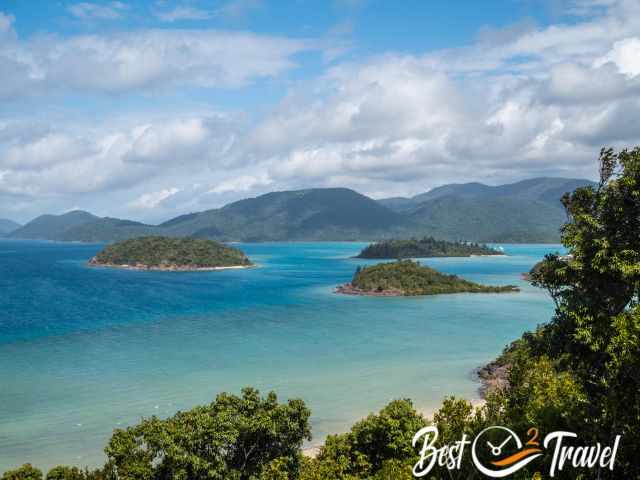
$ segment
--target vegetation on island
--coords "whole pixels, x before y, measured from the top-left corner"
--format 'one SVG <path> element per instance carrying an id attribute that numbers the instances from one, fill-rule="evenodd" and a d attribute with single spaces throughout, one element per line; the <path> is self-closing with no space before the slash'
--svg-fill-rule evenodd
<path id="1" fill-rule="evenodd" d="M 454 275 L 442 273 L 434 269 L 420 264 L 420 262 L 409 260 L 400 260 L 396 262 L 378 264 L 357 268 L 351 283 L 338 287 L 337 292 L 346 294 L 363 295 L 402 296 L 433 295 L 455 293 L 497 293 L 518 291 L 516 286 L 488 286 L 469 281 Z"/>
<path id="2" fill-rule="evenodd" d="M 225 394 L 208 407 L 198 407 L 165 420 L 152 418 L 125 430 L 116 430 L 106 449 L 108 460 L 104 468 L 89 472 L 58 466 L 50 479 L 79 480 L 233 479 L 242 480 L 411 480 L 411 468 L 419 459 L 418 449 L 411 448 L 411 440 L 418 429 L 432 421 L 439 429 L 435 449 L 460 441 L 464 433 L 470 439 L 489 426 L 506 426 L 527 440 L 530 427 L 537 427 L 540 441 L 552 431 L 574 432 L 578 438 L 565 441 L 577 455 L 576 446 L 612 446 L 616 435 L 621 435 L 613 470 L 596 465 L 591 468 L 575 468 L 570 460 L 553 474 L 557 480 L 600 479 L 639 479 L 640 385 L 640 187 L 640 148 L 618 152 L 602 150 L 600 185 L 580 188 L 562 198 L 569 218 L 562 230 L 562 240 L 569 253 L 565 258 L 550 254 L 532 274 L 532 283 L 549 291 L 558 306 L 550 322 L 524 335 L 505 350 L 497 362 L 506 367 L 507 382 L 487 394 L 485 404 L 476 408 L 463 399 L 447 398 L 430 420 L 423 417 L 408 400 L 395 400 L 375 415 L 370 415 L 343 434 L 328 436 L 315 459 L 302 458 L 301 442 L 309 437 L 309 412 L 302 401 L 290 400 L 285 406 L 278 403 L 274 394 L 262 399 L 255 390 L 244 391 L 241 398 Z M 457 471 L 436 465 L 426 479 L 439 480 L 484 478 L 473 465 L 469 448 L 465 450 Z M 508 477 L 517 480 L 547 478 L 555 449 L 545 448 L 542 456 Z M 28 464 L 19 469 L 4 474 L 3 480 L 40 480 L 43 473 Z"/>
<path id="3" fill-rule="evenodd" d="M 406 240 L 394 239 L 373 243 L 363 249 L 357 256 L 357 258 L 373 259 L 393 259 L 416 258 L 443 257 L 468 257 L 474 255 L 502 255 L 502 252 L 486 245 L 470 242 L 453 242 L 442 240 L 437 240 L 432 237 L 424 237 L 420 239 L 410 239 Z"/>
<path id="4" fill-rule="evenodd" d="M 90 265 L 118 266 L 133 268 L 160 269 L 202 269 L 226 267 L 250 266 L 251 262 L 241 250 L 221 244 L 212 240 L 189 238 L 174 238 L 154 236 L 149 236 L 127 240 L 107 246 L 91 260 Z"/>

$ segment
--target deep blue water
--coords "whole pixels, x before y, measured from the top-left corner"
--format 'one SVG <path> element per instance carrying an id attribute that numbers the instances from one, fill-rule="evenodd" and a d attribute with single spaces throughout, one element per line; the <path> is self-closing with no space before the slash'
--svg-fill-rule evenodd
<path id="1" fill-rule="evenodd" d="M 282 243 L 238 245 L 260 266 L 255 269 L 189 273 L 130 271 L 88 268 L 85 263 L 102 245 L 0 241 L 0 471 L 29 461 L 45 469 L 55 464 L 97 465 L 103 460 L 102 449 L 114 428 L 137 422 L 142 416 L 165 415 L 212 400 L 218 391 L 237 391 L 247 385 L 276 390 L 281 397 L 304 397 L 313 412 L 314 445 L 328 433 L 341 432 L 351 423 L 394 398 L 410 397 L 419 409 L 434 409 L 448 393 L 476 399 L 478 386 L 470 371 L 495 357 L 507 343 L 551 317 L 552 305 L 544 293 L 525 284 L 519 277 L 546 253 L 561 247 L 545 245 L 503 245 L 508 256 L 424 260 L 433 267 L 487 284 L 520 284 L 522 291 L 516 294 L 464 294 L 417 298 L 375 298 L 342 296 L 332 293 L 334 287 L 349 280 L 356 266 L 368 262 L 351 258 L 365 245 L 357 243 Z"/>

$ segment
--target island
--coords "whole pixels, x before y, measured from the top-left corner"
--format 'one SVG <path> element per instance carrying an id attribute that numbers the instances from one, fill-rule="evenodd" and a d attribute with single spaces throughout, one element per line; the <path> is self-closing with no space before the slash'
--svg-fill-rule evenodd
<path id="1" fill-rule="evenodd" d="M 520 290 L 514 285 L 500 286 L 487 286 L 466 280 L 455 275 L 445 274 L 412 260 L 400 260 L 395 262 L 378 264 L 365 267 L 358 267 L 350 283 L 337 287 L 336 293 L 352 295 L 383 296 L 408 296 L 431 295 L 459 293 L 495 293 L 516 292 Z"/>
<path id="2" fill-rule="evenodd" d="M 112 267 L 128 269 L 172 271 L 206 271 L 237 268 L 246 268 L 254 265 L 241 250 L 211 240 L 192 238 L 176 238 L 156 236 L 146 236 L 122 241 L 107 246 L 89 261 L 90 266 Z"/>
<path id="3" fill-rule="evenodd" d="M 394 239 L 382 241 L 370 244 L 359 253 L 355 258 L 376 259 L 428 258 L 433 257 L 461 257 L 495 255 L 503 255 L 502 251 L 495 249 L 483 244 L 464 242 L 457 242 L 438 240 L 432 237 L 425 237 L 420 239 Z"/>

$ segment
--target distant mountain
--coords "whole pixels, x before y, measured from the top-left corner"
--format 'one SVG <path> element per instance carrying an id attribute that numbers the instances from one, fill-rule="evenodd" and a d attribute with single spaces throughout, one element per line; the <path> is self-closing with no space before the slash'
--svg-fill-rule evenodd
<path id="1" fill-rule="evenodd" d="M 495 186 L 488 186 L 480 183 L 452 184 L 436 188 L 428 192 L 409 198 L 394 198 L 378 200 L 382 204 L 405 216 L 435 237 L 444 239 L 486 242 L 557 242 L 559 238 L 559 228 L 567 218 L 559 198 L 566 192 L 570 192 L 581 186 L 596 184 L 588 180 L 560 178 L 535 178 L 511 184 Z"/>
<path id="2" fill-rule="evenodd" d="M 13 221 L 8 219 L 4 219 L 0 218 L 0 237 L 9 234 L 14 231 L 21 227 L 21 225 Z"/>
<path id="3" fill-rule="evenodd" d="M 418 206 L 428 201 L 444 197 L 473 199 L 484 198 L 501 198 L 506 197 L 560 203 L 561 196 L 566 192 L 570 192 L 581 186 L 591 185 L 596 186 L 595 182 L 583 179 L 577 179 L 546 177 L 540 177 L 509 184 L 494 186 L 490 186 L 475 182 L 463 184 L 450 184 L 438 187 L 424 193 L 409 198 L 397 197 L 377 200 L 381 204 L 397 211 L 404 211 Z"/>
<path id="4" fill-rule="evenodd" d="M 439 239 L 484 242 L 558 242 L 559 228 L 566 219 L 560 200 L 562 194 L 592 183 L 587 180 L 556 178 L 537 178 L 506 185 L 492 186 L 475 183 L 446 185 L 410 198 L 399 197 L 377 201 L 347 188 L 323 188 L 276 192 L 234 202 L 221 208 L 181 215 L 156 226 L 114 218 L 100 218 L 86 212 L 76 211 L 61 215 L 44 215 L 11 233 L 9 237 L 94 242 L 111 242 L 140 236 L 157 235 L 180 237 L 189 236 L 228 241 L 374 240 L 431 236 Z"/>
<path id="5" fill-rule="evenodd" d="M 31 239 L 44 239 L 55 240 L 68 229 L 96 220 L 99 218 L 87 212 L 76 210 L 60 215 L 41 215 L 20 228 L 12 232 L 9 236 L 10 238 Z"/>
<path id="6" fill-rule="evenodd" d="M 159 231 L 158 227 L 145 224 L 129 220 L 125 220 L 114 218 L 107 217 L 103 218 L 98 218 L 92 221 L 73 226 L 63 232 L 56 235 L 54 239 L 62 241 L 103 242 L 113 242 L 143 236 L 156 235 Z"/>
<path id="7" fill-rule="evenodd" d="M 181 216 L 159 225 L 170 235 L 189 235 L 229 240 L 257 241 L 272 240 L 355 240 L 387 236 L 390 231 L 411 231 L 414 227 L 407 218 L 381 205 L 368 197 L 346 188 L 328 188 L 278 192 L 269 193 L 258 197 L 237 201 L 219 209 Z"/>
<path id="8" fill-rule="evenodd" d="M 11 238 L 24 239 L 37 239 L 61 241 L 100 242 L 111 242 L 136 237 L 155 234 L 159 231 L 158 227 L 148 225 L 138 222 L 107 217 L 101 218 L 84 211 L 73 211 L 62 215 L 43 215 L 33 220 L 9 235 Z"/>

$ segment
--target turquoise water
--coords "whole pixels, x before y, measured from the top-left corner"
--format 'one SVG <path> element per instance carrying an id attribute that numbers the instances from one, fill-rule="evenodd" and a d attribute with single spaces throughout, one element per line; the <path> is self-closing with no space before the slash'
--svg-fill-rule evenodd
<path id="1" fill-rule="evenodd" d="M 553 306 L 544 293 L 525 284 L 519 277 L 547 252 L 560 249 L 554 245 L 503 245 L 509 256 L 424 260 L 435 268 L 488 284 L 520 284 L 522 291 L 516 294 L 463 294 L 418 298 L 374 298 L 333 295 L 333 287 L 349 280 L 356 266 L 370 262 L 350 258 L 365 244 L 349 243 L 248 244 L 239 246 L 261 267 L 256 269 L 190 273 L 129 271 L 86 268 L 86 261 L 102 247 L 95 245 L 0 241 L 0 472 L 28 461 L 44 469 L 56 464 L 96 465 L 103 461 L 102 449 L 114 428 L 137 422 L 143 416 L 170 414 L 213 399 L 217 391 L 237 391 L 247 385 L 278 392 L 281 397 L 303 397 L 311 408 L 314 438 L 311 444 L 318 444 L 326 434 L 344 431 L 353 421 L 383 406 L 393 398 L 410 397 L 419 409 L 435 409 L 447 393 L 477 399 L 477 385 L 470 372 L 495 357 L 506 344 L 551 316 Z"/>

